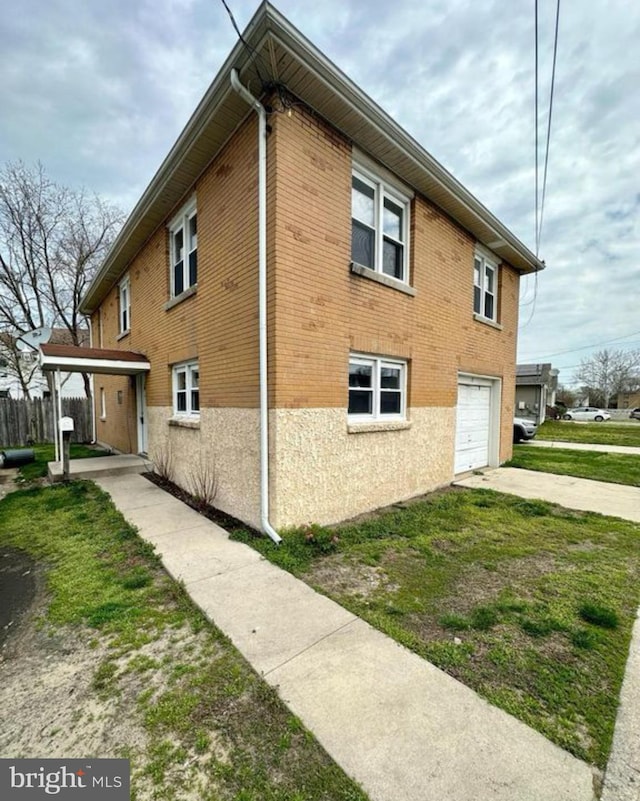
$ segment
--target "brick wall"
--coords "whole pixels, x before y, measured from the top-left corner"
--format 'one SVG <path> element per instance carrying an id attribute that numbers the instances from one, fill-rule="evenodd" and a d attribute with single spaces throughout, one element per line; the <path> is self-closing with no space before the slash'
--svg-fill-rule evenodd
<path id="1" fill-rule="evenodd" d="M 165 306 L 170 297 L 169 240 L 166 224 L 156 231 L 126 271 L 130 280 L 131 324 L 129 334 L 119 338 L 118 317 L 118 287 L 114 286 L 92 318 L 94 342 L 106 348 L 116 348 L 143 352 L 152 364 L 146 387 L 147 404 L 151 407 L 172 407 L 171 364 L 197 358 L 200 366 L 200 402 L 202 407 L 256 408 L 258 401 L 257 258 L 257 136 L 255 120 L 250 117 L 183 199 L 186 203 L 195 191 L 197 198 L 198 222 L 198 292 L 167 310 Z M 107 417 L 98 423 L 98 439 L 124 451 L 136 450 L 135 405 L 135 386 L 129 378 L 96 375 L 96 399 L 99 418 L 99 387 L 104 387 L 107 394 Z M 126 399 L 119 406 L 115 401 L 119 390 Z M 180 203 L 168 217 L 167 222 L 180 210 Z"/>
<path id="2" fill-rule="evenodd" d="M 355 350 L 410 359 L 408 398 L 410 407 L 452 407 L 456 405 L 458 371 L 501 377 L 503 384 L 501 459 L 509 457 L 511 448 L 516 336 L 519 283 L 516 271 L 504 264 L 500 270 L 499 318 L 503 331 L 473 319 L 473 237 L 420 195 L 412 203 L 410 259 L 411 282 L 417 293 L 415 298 L 350 272 L 351 236 L 351 181 L 352 153 L 350 143 L 314 115 L 297 106 L 292 116 L 274 114 L 272 141 L 276 153 L 277 177 L 275 182 L 274 253 L 277 259 L 277 272 L 271 275 L 272 316 L 275 320 L 274 350 L 275 402 L 278 408 L 326 408 L 347 406 L 349 350 Z"/>

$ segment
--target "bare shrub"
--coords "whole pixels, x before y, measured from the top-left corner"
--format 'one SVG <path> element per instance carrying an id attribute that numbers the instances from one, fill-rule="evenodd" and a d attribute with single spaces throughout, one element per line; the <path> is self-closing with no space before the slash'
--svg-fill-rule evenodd
<path id="1" fill-rule="evenodd" d="M 199 507 L 212 506 L 218 491 L 218 479 L 215 462 L 213 459 L 200 452 L 197 459 L 193 462 L 187 472 L 187 479 L 188 489 Z"/>
<path id="2" fill-rule="evenodd" d="M 154 450 L 153 459 L 153 466 L 154 472 L 166 481 L 173 482 L 175 472 L 173 454 L 170 441 L 167 440 Z"/>

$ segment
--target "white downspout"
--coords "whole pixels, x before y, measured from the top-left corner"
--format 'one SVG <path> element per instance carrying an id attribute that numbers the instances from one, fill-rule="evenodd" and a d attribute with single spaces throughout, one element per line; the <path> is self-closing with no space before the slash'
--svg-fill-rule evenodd
<path id="1" fill-rule="evenodd" d="M 89 376 L 91 399 L 90 397 L 91 405 L 92 437 L 92 444 L 96 444 L 97 440 L 97 429 L 95 409 L 95 386 L 94 373 L 90 373 Z M 89 317 L 89 347 L 93 348 L 92 322 Z"/>
<path id="2" fill-rule="evenodd" d="M 260 425 L 260 501 L 261 529 L 278 545 L 282 540 L 269 521 L 269 431 L 267 344 L 267 277 L 266 242 L 266 170 L 267 162 L 266 139 L 266 111 L 260 102 L 241 84 L 237 69 L 231 69 L 231 86 L 258 114 L 258 145 L 259 149 L 258 202 L 259 223 L 258 228 L 259 306 L 259 371 Z"/>

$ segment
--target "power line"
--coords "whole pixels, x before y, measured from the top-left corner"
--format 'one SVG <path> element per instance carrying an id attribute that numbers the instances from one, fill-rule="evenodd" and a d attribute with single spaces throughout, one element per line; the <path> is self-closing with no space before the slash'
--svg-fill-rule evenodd
<path id="1" fill-rule="evenodd" d="M 539 238 L 538 234 L 539 230 L 539 104 L 538 100 L 539 86 L 539 56 L 538 9 L 538 0 L 535 0 L 535 62 L 534 79 L 535 83 L 534 98 L 534 148 L 535 152 L 534 156 L 535 168 L 535 234 L 536 258 L 539 254 Z"/>
<path id="2" fill-rule="evenodd" d="M 640 331 L 635 331 L 628 334 L 616 338 L 587 345 L 572 349 L 565 350 L 558 352 L 545 354 L 544 357 L 540 357 L 534 361 L 539 362 L 544 358 L 549 358 L 554 356 L 563 355 L 568 353 L 572 353 L 598 346 L 609 344 L 640 334 Z M 632 345 L 636 343 L 625 343 L 626 346 Z M 530 357 L 521 357 L 524 358 L 532 358 Z"/>
<path id="3" fill-rule="evenodd" d="M 262 87 L 263 89 L 265 86 L 265 82 L 261 75 L 257 64 L 258 60 L 262 61 L 263 65 L 266 65 L 262 57 L 244 38 L 237 24 L 233 14 L 230 8 L 225 0 L 221 0 L 221 2 L 227 12 L 233 27 L 237 34 L 241 42 L 250 54 L 255 56 L 255 61 L 254 63 L 256 71 Z"/>
<path id="4" fill-rule="evenodd" d="M 555 79 L 557 55 L 560 7 L 560 0 L 557 0 L 555 26 L 553 57 L 548 118 L 543 179 L 542 196 L 540 206 L 539 224 L 537 240 L 537 251 L 539 248 L 542 230 L 547 179 L 547 174 L 549 155 L 551 128 L 553 105 Z"/>

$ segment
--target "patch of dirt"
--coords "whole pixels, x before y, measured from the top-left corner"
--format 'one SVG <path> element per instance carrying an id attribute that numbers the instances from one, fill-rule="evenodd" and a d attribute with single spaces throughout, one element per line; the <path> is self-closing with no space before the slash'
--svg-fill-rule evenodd
<path id="1" fill-rule="evenodd" d="M 0 753 L 4 757 L 75 758 L 135 756 L 138 777 L 144 769 L 150 742 L 137 706 L 137 699 L 142 692 L 151 690 L 155 698 L 170 687 L 172 665 L 195 661 L 200 658 L 204 636 L 192 633 L 191 628 L 169 629 L 149 643 L 117 659 L 105 640 L 99 641 L 96 631 L 88 628 L 52 627 L 43 621 L 49 602 L 41 580 L 31 606 L 7 639 L 0 661 Z M 185 787 L 179 798 L 196 800 L 200 797 L 197 792 L 186 791 L 186 787 L 197 787 L 197 783 L 183 782 L 185 769 L 194 780 L 198 777 L 200 756 L 189 754 L 184 763 L 175 767 L 181 772 L 180 785 Z M 102 689 L 95 688 L 94 683 L 98 667 L 113 658 L 115 672 Z M 149 801 L 154 797 L 154 783 L 144 780 L 135 783 L 138 800 Z M 141 658 L 153 660 L 154 666 L 149 669 L 135 669 L 135 661 Z M 212 749 L 221 762 L 225 756 L 223 748 L 217 748 L 212 736 Z"/>
<path id="2" fill-rule="evenodd" d="M 0 664 L 0 753 L 5 757 L 99 757 L 118 756 L 123 743 L 143 743 L 144 733 L 131 724 L 131 716 L 123 715 L 113 701 L 100 700 L 92 686 L 94 671 L 107 652 L 105 645 L 90 646 L 91 631 L 86 630 L 52 629 L 41 621 L 47 607 L 46 593 L 41 583 L 28 613 L 7 641 Z"/>
<path id="3" fill-rule="evenodd" d="M 37 589 L 41 582 L 41 571 L 37 571 L 35 563 L 31 556 L 23 551 L 3 545 L 0 549 L 0 661 L 9 636 L 14 629 L 18 629 L 21 617 L 28 612 L 35 599 Z"/>
<path id="4" fill-rule="evenodd" d="M 377 566 L 372 566 L 351 562 L 342 554 L 337 554 L 318 561 L 305 575 L 305 581 L 313 585 L 321 586 L 325 592 L 366 598 L 379 589 L 392 592 L 398 589 L 398 585 L 392 583 L 382 568 Z"/>

